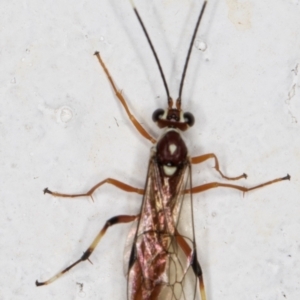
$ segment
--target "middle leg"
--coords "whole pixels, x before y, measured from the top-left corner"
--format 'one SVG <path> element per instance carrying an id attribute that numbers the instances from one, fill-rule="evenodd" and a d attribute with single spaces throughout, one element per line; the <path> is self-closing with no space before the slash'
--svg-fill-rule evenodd
<path id="1" fill-rule="evenodd" d="M 287 175 L 287 176 L 280 178 L 279 178 L 263 183 L 250 188 L 248 188 L 236 185 L 231 184 L 227 184 L 216 182 L 214 182 L 193 187 L 189 190 L 186 190 L 186 193 L 191 193 L 193 194 L 202 192 L 213 188 L 222 187 L 231 188 L 239 190 L 245 193 L 246 192 L 263 187 L 269 185 L 285 180 L 290 180 L 290 175 Z"/>
<path id="2" fill-rule="evenodd" d="M 93 201 L 93 197 L 92 195 L 96 189 L 106 183 L 111 184 L 118 188 L 127 192 L 133 192 L 141 195 L 145 194 L 143 189 L 139 189 L 112 178 L 106 178 L 106 179 L 100 182 L 91 188 L 87 193 L 75 194 L 66 194 L 57 192 L 53 192 L 51 191 L 47 188 L 44 189 L 44 194 L 48 193 L 49 194 L 56 197 L 60 197 L 73 198 L 77 197 L 90 196 Z"/>

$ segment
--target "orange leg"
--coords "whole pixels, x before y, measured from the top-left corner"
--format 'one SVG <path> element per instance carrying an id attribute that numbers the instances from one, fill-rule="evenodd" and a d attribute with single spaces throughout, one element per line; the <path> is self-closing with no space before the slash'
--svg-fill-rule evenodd
<path id="1" fill-rule="evenodd" d="M 211 158 L 213 158 L 215 161 L 215 167 L 214 167 L 220 175 L 224 178 L 228 180 L 238 180 L 243 178 L 247 178 L 247 176 L 244 172 L 242 175 L 235 177 L 228 177 L 223 174 L 219 168 L 219 163 L 217 158 L 215 154 L 214 153 L 210 153 L 210 154 L 201 155 L 201 156 L 192 157 L 190 160 L 192 164 L 198 164 L 203 162 Z"/>
<path id="2" fill-rule="evenodd" d="M 96 189 L 106 183 L 111 184 L 118 188 L 127 192 L 133 192 L 142 195 L 144 195 L 144 190 L 133 187 L 115 179 L 111 178 L 108 178 L 100 182 L 90 189 L 87 193 L 79 194 L 66 194 L 57 192 L 53 192 L 51 191 L 47 188 L 44 189 L 44 194 L 46 194 L 47 193 L 57 197 L 63 197 L 72 198 L 85 196 L 89 196 L 93 199 L 92 195 Z"/>
<path id="3" fill-rule="evenodd" d="M 201 300 L 206 300 L 206 295 L 204 283 L 203 279 L 203 275 L 201 267 L 198 261 L 197 256 L 196 249 L 194 249 L 193 260 L 191 265 L 195 274 L 198 278 L 199 282 L 199 286 L 201 298 Z M 178 243 L 183 251 L 187 257 L 190 257 L 192 252 L 192 250 L 184 238 L 179 234 L 177 230 L 176 229 L 175 237 Z"/>
<path id="4" fill-rule="evenodd" d="M 54 276 L 49 279 L 49 280 L 42 282 L 36 281 L 36 286 L 47 285 L 51 283 L 60 277 L 65 273 L 81 262 L 89 259 L 90 256 L 106 232 L 108 228 L 114 225 L 122 223 L 128 223 L 133 221 L 139 217 L 139 215 L 134 216 L 126 215 L 120 215 L 112 218 L 107 221 L 92 243 L 89 247 L 84 253 L 81 258 L 62 271 L 58 273 Z"/>
<path id="5" fill-rule="evenodd" d="M 224 187 L 236 189 L 241 191 L 245 193 L 246 192 L 256 189 L 279 182 L 285 180 L 290 180 L 290 175 L 287 175 L 287 176 L 280 178 L 275 179 L 258 185 L 250 188 L 248 188 L 236 185 L 220 183 L 218 182 L 214 182 L 198 186 L 194 187 L 192 187 L 191 192 L 193 194 L 198 193 L 214 188 L 220 187 Z M 186 190 L 187 193 L 189 193 L 189 190 Z"/>
<path id="6" fill-rule="evenodd" d="M 100 56 L 100 52 L 95 52 L 95 54 L 105 73 L 117 97 L 125 109 L 126 112 L 131 121 L 141 135 L 153 143 L 156 143 L 156 141 L 141 125 L 131 113 L 123 96 L 120 90 L 117 89 L 115 84 L 106 66 Z"/>

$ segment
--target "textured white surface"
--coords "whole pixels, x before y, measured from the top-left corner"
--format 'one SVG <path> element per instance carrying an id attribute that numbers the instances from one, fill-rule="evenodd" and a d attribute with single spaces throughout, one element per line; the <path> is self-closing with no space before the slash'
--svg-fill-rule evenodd
<path id="1" fill-rule="evenodd" d="M 166 104 L 164 89 L 149 47 L 128 1 L 111 0 L 67 1 L 10 0 L 0 3 L 0 142 L 0 202 L 0 299 L 126 299 L 126 281 L 123 275 L 123 248 L 130 225 L 118 226 L 110 230 L 91 258 L 93 265 L 82 263 L 52 285 L 36 288 L 35 279 L 45 280 L 80 257 L 106 220 L 116 214 L 135 214 L 140 209 L 141 197 L 124 193 L 106 185 L 95 194 L 95 204 L 89 199 L 65 200 L 42 195 L 44 187 L 63 192 L 84 192 L 100 180 L 110 176 L 139 187 L 144 186 L 150 144 L 139 136 L 113 94 L 106 78 L 93 53 L 99 50 L 118 86 L 123 91 L 134 114 L 155 137 L 160 134 L 151 121 L 152 111 Z M 218 156 L 222 170 L 230 176 L 245 172 L 250 176 L 239 184 L 250 186 L 290 173 L 292 180 L 244 195 L 230 188 L 210 191 L 194 196 L 198 251 L 205 278 L 208 300 L 257 299 L 266 300 L 285 299 L 300 300 L 300 183 L 300 6 L 298 0 L 224 1 L 210 0 L 197 39 L 197 44 L 206 43 L 207 49 L 203 52 L 194 47 L 183 93 L 183 108 L 196 116 L 195 126 L 185 134 L 191 155 L 213 152 Z M 176 97 L 183 65 L 192 31 L 200 8 L 199 0 L 139 1 L 137 5 L 161 60 L 172 95 Z M 194 184 L 220 180 L 220 176 L 212 169 L 213 161 L 194 168 Z"/>

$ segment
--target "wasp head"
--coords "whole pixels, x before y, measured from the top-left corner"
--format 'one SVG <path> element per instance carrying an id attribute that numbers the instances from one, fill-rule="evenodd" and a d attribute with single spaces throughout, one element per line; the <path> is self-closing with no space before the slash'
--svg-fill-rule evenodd
<path id="1" fill-rule="evenodd" d="M 179 98 L 176 102 L 176 106 L 177 107 L 173 108 L 173 100 L 169 99 L 168 103 L 170 104 L 166 110 L 163 109 L 159 109 L 155 110 L 152 116 L 153 121 L 156 122 L 159 128 L 176 128 L 182 131 L 186 131 L 189 127 L 193 126 L 195 121 L 194 117 L 191 113 L 187 112 L 183 112 L 181 109 L 181 102 Z"/>

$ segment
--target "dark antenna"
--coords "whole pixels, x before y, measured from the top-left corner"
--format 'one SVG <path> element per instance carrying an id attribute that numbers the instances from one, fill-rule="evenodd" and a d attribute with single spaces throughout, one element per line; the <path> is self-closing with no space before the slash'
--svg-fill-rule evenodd
<path id="1" fill-rule="evenodd" d="M 139 14 L 133 2 L 133 0 L 130 0 L 131 3 L 133 7 L 135 13 L 145 34 L 149 44 L 153 53 L 159 69 L 163 82 L 166 92 L 168 100 L 169 107 L 172 106 L 172 100 L 170 96 L 169 91 L 161 65 L 158 57 L 151 41 L 147 31 Z"/>
<path id="2" fill-rule="evenodd" d="M 188 53 L 186 59 L 184 67 L 180 84 L 179 93 L 179 95 L 177 101 L 180 108 L 181 103 L 182 89 L 183 89 L 184 81 L 188 65 L 192 49 L 193 44 L 199 27 L 204 11 L 207 3 L 207 1 L 205 1 L 201 9 L 201 11 L 198 18 L 193 34 L 189 47 Z"/>

